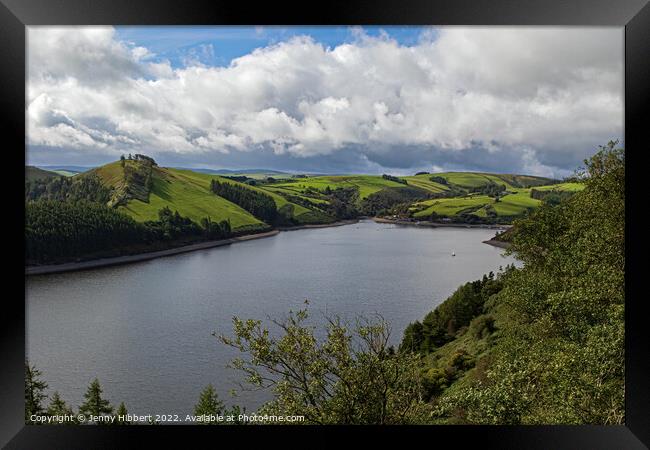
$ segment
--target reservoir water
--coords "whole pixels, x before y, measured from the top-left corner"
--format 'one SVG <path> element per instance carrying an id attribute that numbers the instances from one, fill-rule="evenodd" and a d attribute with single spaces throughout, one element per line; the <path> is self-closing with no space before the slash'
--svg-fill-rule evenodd
<path id="1" fill-rule="evenodd" d="M 288 311 L 304 307 L 304 300 L 309 298 L 312 319 L 317 324 L 324 314 L 336 314 L 348 319 L 379 313 L 391 324 L 393 343 L 398 344 L 405 326 L 420 319 L 462 284 L 515 261 L 502 255 L 503 250 L 481 243 L 494 235 L 494 230 L 458 228 L 414 228 L 365 221 L 338 227 L 282 232 L 276 236 L 132 264 L 78 272 L 28 277 L 26 281 L 26 318 L 27 358 L 43 373 L 42 377 L 49 385 L 49 394 L 56 390 L 76 410 L 87 387 L 96 376 L 101 382 L 105 396 L 115 405 L 124 400 L 129 412 L 139 414 L 190 414 L 201 390 L 210 382 L 227 405 L 240 404 L 252 412 L 271 396 L 268 392 L 242 392 L 237 386 L 243 375 L 225 366 L 237 353 L 221 344 L 211 333 L 232 334 L 232 316 L 265 320 L 285 317 Z M 237 397 L 231 397 L 231 389 L 237 389 Z"/>

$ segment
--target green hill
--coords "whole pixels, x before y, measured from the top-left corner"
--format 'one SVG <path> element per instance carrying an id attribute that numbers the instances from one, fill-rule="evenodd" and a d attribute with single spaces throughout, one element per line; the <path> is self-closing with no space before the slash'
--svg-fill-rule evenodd
<path id="1" fill-rule="evenodd" d="M 41 169 L 37 167 L 33 166 L 25 166 L 25 180 L 28 181 L 40 180 L 52 178 L 60 176 L 58 173 Z"/>
<path id="2" fill-rule="evenodd" d="M 541 201 L 531 197 L 531 188 L 515 188 L 509 187 L 498 200 L 490 196 L 472 193 L 449 198 L 440 198 L 428 200 L 413 204 L 410 209 L 411 216 L 417 219 L 426 219 L 431 217 L 434 213 L 442 218 L 447 218 L 463 215 L 484 218 L 491 216 L 503 219 L 508 219 L 523 215 L 539 206 Z M 563 191 L 576 192 L 582 189 L 583 185 L 578 183 L 560 183 L 551 185 L 534 187 L 534 189 L 545 191 Z M 466 178 L 463 182 L 469 182 Z"/>
<path id="3" fill-rule="evenodd" d="M 277 209 L 287 213 L 296 224 L 325 223 L 335 220 L 318 208 L 309 208 L 289 201 L 284 197 L 272 191 L 253 186 L 246 185 L 217 175 L 201 173 L 185 169 L 164 168 L 141 161 L 126 160 L 123 165 L 119 160 L 94 169 L 78 176 L 97 176 L 103 184 L 113 189 L 113 198 L 110 203 L 139 221 L 156 220 L 160 209 L 167 207 L 197 222 L 208 215 L 213 221 L 230 220 L 233 231 L 250 231 L 268 228 L 266 224 L 241 207 L 211 192 L 210 183 L 215 180 L 241 186 L 256 192 L 263 193 L 274 199 Z"/>
<path id="4" fill-rule="evenodd" d="M 254 216 L 239 200 L 230 201 L 211 192 L 211 182 L 227 183 L 259 195 L 264 194 L 272 199 L 284 225 L 320 224 L 360 215 L 383 216 L 398 215 L 400 219 L 427 220 L 447 219 L 457 222 L 506 223 L 533 210 L 541 204 L 546 193 L 573 192 L 583 188 L 580 183 L 563 183 L 547 178 L 523 175 L 464 172 L 449 172 L 398 177 L 387 175 L 335 175 L 303 176 L 279 179 L 228 176 L 191 170 L 160 167 L 146 156 L 136 160 L 119 161 L 96 168 L 75 177 L 97 176 L 104 185 L 113 189 L 110 204 L 140 222 L 157 219 L 159 209 L 167 207 L 197 222 L 208 216 L 215 221 L 230 220 L 233 230 L 241 232 L 267 228 L 272 225 Z M 531 195 L 533 188 L 538 192 Z"/>
<path id="5" fill-rule="evenodd" d="M 203 218 L 209 216 L 213 221 L 230 220 L 233 229 L 238 231 L 264 229 L 266 225 L 238 206 L 210 192 L 207 184 L 203 185 L 193 182 L 182 175 L 181 171 L 153 166 L 151 173 L 151 184 L 148 190 L 146 186 L 134 187 L 126 181 L 125 169 L 130 166 L 138 166 L 136 162 L 127 160 L 124 168 L 120 162 L 111 163 L 92 170 L 79 176 L 97 175 L 105 185 L 112 187 L 118 195 L 131 189 L 136 192 L 136 197 L 126 199 L 117 208 L 128 214 L 138 221 L 156 220 L 158 216 L 158 211 L 166 206 L 182 215 L 198 222 Z"/>
<path id="6" fill-rule="evenodd" d="M 379 212 L 390 213 L 398 204 L 411 203 L 406 214 L 397 211 L 401 218 L 411 218 L 419 220 L 428 220 L 435 213 L 437 219 L 444 218 L 471 222 L 478 221 L 509 222 L 514 218 L 523 215 L 539 206 L 541 201 L 531 197 L 531 189 L 561 191 L 576 191 L 581 189 L 583 185 L 576 183 L 562 183 L 548 178 L 524 175 L 463 172 L 446 172 L 399 177 L 402 182 L 394 181 L 388 177 L 365 175 L 321 176 L 306 177 L 264 185 L 263 189 L 285 196 L 296 196 L 313 203 L 326 202 L 322 195 L 325 189 L 333 189 L 349 187 L 357 189 L 359 194 L 357 205 L 365 214 L 375 215 Z M 498 201 L 491 195 L 491 190 L 501 190 Z M 405 195 L 395 195 L 402 191 Z"/>
<path id="7" fill-rule="evenodd" d="M 280 195 L 272 189 L 248 185 L 233 180 L 228 178 L 215 175 L 196 172 L 190 170 L 178 169 L 167 169 L 182 178 L 201 187 L 208 189 L 212 180 L 215 180 L 235 185 L 244 186 L 250 190 L 268 195 L 273 198 L 278 210 L 289 207 L 291 211 L 291 217 L 299 224 L 309 224 L 322 223 L 331 221 L 333 220 L 320 210 L 314 208 L 310 208 L 288 201 L 284 196 Z"/>

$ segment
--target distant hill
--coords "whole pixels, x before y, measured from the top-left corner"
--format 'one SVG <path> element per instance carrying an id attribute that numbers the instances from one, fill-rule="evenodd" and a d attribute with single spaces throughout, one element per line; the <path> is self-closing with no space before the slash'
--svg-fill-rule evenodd
<path id="1" fill-rule="evenodd" d="M 290 173 L 286 172 L 279 171 L 267 169 L 219 169 L 201 168 L 197 168 L 175 167 L 176 169 L 185 170 L 190 170 L 196 172 L 209 174 L 224 175 L 236 175 L 243 174 L 241 175 L 251 174 L 278 175 L 291 175 Z"/>
<path id="2" fill-rule="evenodd" d="M 45 170 L 51 171 L 64 174 L 73 174 L 82 173 L 88 171 L 94 167 L 83 166 L 65 165 L 40 165 L 39 167 Z"/>
<path id="3" fill-rule="evenodd" d="M 197 222 L 206 217 L 210 217 L 212 221 L 230 220 L 233 230 L 237 231 L 262 229 L 268 226 L 243 208 L 211 192 L 210 185 L 213 179 L 235 185 L 270 196 L 276 204 L 278 210 L 282 209 L 293 218 L 296 224 L 321 223 L 333 220 L 325 214 L 288 201 L 283 196 L 256 187 L 247 185 L 212 174 L 201 173 L 196 171 L 155 166 L 151 167 L 150 176 L 142 167 L 143 162 L 127 160 L 124 166 L 118 161 L 91 170 L 78 176 L 89 176 L 96 175 L 105 185 L 114 189 L 115 194 L 113 204 L 139 221 L 154 220 L 158 218 L 158 211 L 164 207 L 168 207 Z M 142 175 L 133 175 L 134 171 Z"/>
<path id="4" fill-rule="evenodd" d="M 96 175 L 105 186 L 112 189 L 113 194 L 109 204 L 140 221 L 156 220 L 160 209 L 166 206 L 197 222 L 208 216 L 213 221 L 230 220 L 233 230 L 240 231 L 263 229 L 270 225 L 252 214 L 243 197 L 229 200 L 212 192 L 210 183 L 214 180 L 236 186 L 249 196 L 264 194 L 272 198 L 279 214 L 294 225 L 327 223 L 360 215 L 378 216 L 421 221 L 448 221 L 468 223 L 508 223 L 534 209 L 541 204 L 545 195 L 542 191 L 558 192 L 562 191 L 573 192 L 582 189 L 582 185 L 574 183 L 560 183 L 556 180 L 528 175 L 463 172 L 448 172 L 397 177 L 390 175 L 298 175 L 274 170 L 258 169 L 195 169 L 167 168 L 142 160 L 127 160 L 123 163 L 118 161 L 78 173 L 73 178 Z M 53 166 L 70 169 L 79 166 Z M 227 178 L 239 174 L 242 179 Z M 51 172 L 43 171 L 45 175 L 53 176 Z"/>
<path id="5" fill-rule="evenodd" d="M 40 168 L 33 166 L 25 166 L 25 180 L 30 181 L 42 179 L 46 179 L 60 176 L 60 174 L 52 171 L 44 170 Z"/>

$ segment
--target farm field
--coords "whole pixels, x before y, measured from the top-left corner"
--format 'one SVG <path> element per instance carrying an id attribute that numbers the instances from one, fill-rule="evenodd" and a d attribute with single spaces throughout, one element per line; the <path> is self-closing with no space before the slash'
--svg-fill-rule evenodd
<path id="1" fill-rule="evenodd" d="M 292 216 L 297 222 L 306 224 L 311 223 L 320 223 L 318 215 L 311 210 L 301 205 L 290 202 L 282 196 L 270 189 L 266 189 L 261 187 L 247 185 L 245 187 L 254 191 L 263 193 L 272 197 L 278 210 L 290 204 L 292 210 Z M 168 169 L 178 177 L 209 191 L 209 187 L 212 180 L 237 185 L 243 184 L 228 178 L 215 175 L 196 172 L 188 170 Z"/>
<path id="2" fill-rule="evenodd" d="M 476 194 L 449 198 L 434 199 L 416 203 L 410 208 L 413 218 L 424 219 L 430 217 L 432 213 L 445 217 L 452 217 L 464 212 L 483 218 L 488 217 L 488 211 L 492 211 L 498 217 L 514 217 L 524 215 L 530 210 L 537 208 L 542 202 L 531 197 L 531 188 L 522 189 L 518 188 L 510 188 L 507 194 L 500 197 L 499 201 L 495 203 L 495 199 L 488 196 Z M 548 191 L 552 190 L 577 192 L 584 187 L 579 183 L 559 183 L 545 186 L 537 186 L 533 189 Z M 468 183 L 474 183 L 475 179 L 464 177 L 457 177 L 457 181 Z"/>
<path id="3" fill-rule="evenodd" d="M 349 218 L 350 214 L 375 215 L 392 214 L 392 207 L 401 205 L 402 217 L 423 220 L 448 218 L 457 221 L 476 221 L 506 223 L 538 207 L 543 201 L 531 197 L 531 190 L 546 191 L 575 192 L 582 189 L 582 184 L 574 182 L 563 183 L 546 178 L 525 175 L 497 174 L 466 172 L 425 173 L 392 179 L 378 175 L 331 175 L 305 176 L 280 179 L 259 174 L 242 172 L 243 180 L 233 180 L 231 175 L 222 175 L 186 169 L 152 166 L 148 187 L 127 182 L 126 168 L 137 171 L 141 163 L 134 160 L 113 162 L 72 177 L 98 176 L 102 183 L 116 192 L 128 193 L 116 207 L 140 222 L 157 220 L 159 210 L 166 207 L 198 223 L 206 216 L 215 221 L 229 220 L 234 231 L 240 232 L 261 230 L 271 226 L 237 204 L 213 193 L 210 188 L 212 180 L 239 186 L 244 189 L 269 196 L 273 201 L 277 211 L 294 225 L 331 223 L 341 218 Z M 340 201 L 329 193 L 341 188 L 352 188 L 359 193 L 344 201 L 348 203 L 346 215 L 341 216 Z M 59 175 L 34 168 L 26 168 L 26 178 Z M 493 190 L 500 186 L 499 201 L 495 201 Z"/>
<path id="4" fill-rule="evenodd" d="M 303 178 L 287 183 L 282 183 L 272 184 L 273 188 L 286 188 L 295 190 L 299 189 L 303 191 L 310 187 L 319 190 L 324 190 L 327 186 L 331 189 L 350 187 L 354 187 L 358 189 L 360 199 L 365 199 L 370 195 L 383 189 L 389 187 L 403 187 L 403 184 L 393 181 L 384 179 L 380 176 L 366 175 L 339 175 L 335 176 L 323 176 Z"/>

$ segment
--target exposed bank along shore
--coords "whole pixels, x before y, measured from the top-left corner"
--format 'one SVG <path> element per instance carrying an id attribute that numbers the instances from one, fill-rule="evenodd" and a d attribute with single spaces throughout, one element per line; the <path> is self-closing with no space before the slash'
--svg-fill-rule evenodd
<path id="1" fill-rule="evenodd" d="M 357 222 L 357 220 L 347 220 L 329 224 L 309 225 L 281 228 L 265 232 L 240 236 L 228 239 L 208 241 L 162 250 L 114 257 L 102 258 L 84 261 L 55 264 L 32 266 L 25 267 L 25 275 L 40 275 L 76 271 L 111 266 L 120 265 L 149 260 L 199 250 L 223 246 L 245 241 L 269 237 L 277 235 L 281 231 L 289 231 L 301 229 L 320 228 L 345 225 Z"/>
<path id="2" fill-rule="evenodd" d="M 76 271 L 145 261 L 167 256 L 228 245 L 240 242 L 274 236 L 283 231 L 290 231 L 341 226 L 356 223 L 358 219 L 340 221 L 328 224 L 303 225 L 291 227 L 282 227 L 267 232 L 245 235 L 228 239 L 209 241 L 162 250 L 137 254 L 95 259 L 84 261 L 34 266 L 26 266 L 25 275 L 40 275 Z M 424 222 L 365 217 L 362 219 L 371 219 L 378 223 L 384 223 L 408 226 L 427 227 L 431 228 L 442 227 L 471 228 L 478 228 L 500 230 L 509 229 L 509 225 L 471 224 Z M 487 244 L 502 248 L 507 248 L 509 243 L 491 239 L 482 242 Z"/>

